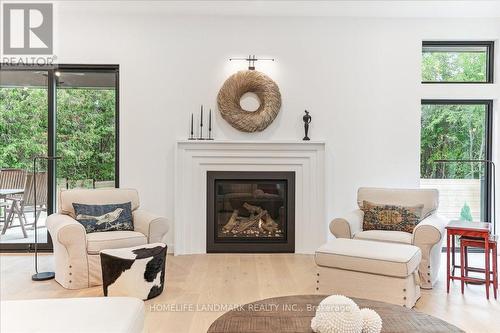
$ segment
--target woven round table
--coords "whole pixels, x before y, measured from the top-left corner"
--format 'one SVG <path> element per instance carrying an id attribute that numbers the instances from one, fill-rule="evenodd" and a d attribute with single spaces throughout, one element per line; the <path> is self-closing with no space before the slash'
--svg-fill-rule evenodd
<path id="1" fill-rule="evenodd" d="M 282 297 L 271 298 L 247 304 L 238 309 L 231 310 L 214 321 L 208 330 L 208 333 L 292 333 L 312 332 L 310 326 L 311 320 L 314 316 L 317 306 L 327 295 L 298 295 Z M 435 333 L 464 332 L 460 329 L 444 321 L 429 315 L 403 307 L 386 303 L 362 299 L 353 298 L 360 308 L 370 308 L 376 311 L 381 317 L 383 321 L 382 332 L 414 332 L 424 333 L 431 332 Z"/>

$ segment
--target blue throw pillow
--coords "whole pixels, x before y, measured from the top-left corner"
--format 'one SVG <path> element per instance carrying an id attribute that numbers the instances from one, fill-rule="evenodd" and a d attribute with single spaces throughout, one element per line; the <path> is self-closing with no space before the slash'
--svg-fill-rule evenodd
<path id="1" fill-rule="evenodd" d="M 76 220 L 84 226 L 87 233 L 110 231 L 134 230 L 132 216 L 131 202 L 119 204 L 92 205 L 73 203 L 73 207 L 75 211 Z"/>

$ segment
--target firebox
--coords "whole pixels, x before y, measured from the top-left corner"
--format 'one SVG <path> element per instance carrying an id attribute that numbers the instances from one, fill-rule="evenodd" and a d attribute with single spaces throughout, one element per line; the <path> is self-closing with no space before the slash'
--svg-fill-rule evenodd
<path id="1" fill-rule="evenodd" d="M 233 252 L 240 253 L 259 253 L 272 252 L 293 253 L 295 249 L 295 172 L 207 171 L 207 253 Z"/>

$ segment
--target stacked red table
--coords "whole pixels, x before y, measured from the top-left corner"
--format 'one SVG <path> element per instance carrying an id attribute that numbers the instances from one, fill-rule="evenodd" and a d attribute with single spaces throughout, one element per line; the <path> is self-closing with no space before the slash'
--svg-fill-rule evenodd
<path id="1" fill-rule="evenodd" d="M 460 236 L 480 239 L 484 240 L 485 258 L 485 271 L 490 272 L 490 257 L 489 240 L 491 228 L 491 224 L 484 222 L 451 221 L 446 228 L 447 230 L 447 291 L 449 294 L 450 280 L 458 280 L 467 282 L 468 277 L 454 276 L 454 269 L 462 267 L 455 265 L 455 237 Z M 487 299 L 489 299 L 490 274 L 485 274 L 486 294 Z"/>

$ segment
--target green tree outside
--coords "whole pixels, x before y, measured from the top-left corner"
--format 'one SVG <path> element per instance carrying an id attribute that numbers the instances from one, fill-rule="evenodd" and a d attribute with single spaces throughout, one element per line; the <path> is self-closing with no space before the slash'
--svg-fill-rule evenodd
<path id="1" fill-rule="evenodd" d="M 450 52 L 424 52 L 422 56 L 422 81 L 465 82 L 486 82 L 486 52 L 458 52 L 454 53 Z"/>
<path id="2" fill-rule="evenodd" d="M 465 221 L 472 222 L 473 220 L 473 219 L 470 207 L 467 203 L 466 201 L 464 204 L 464 205 L 461 210 L 460 215 L 460 220 Z"/>

